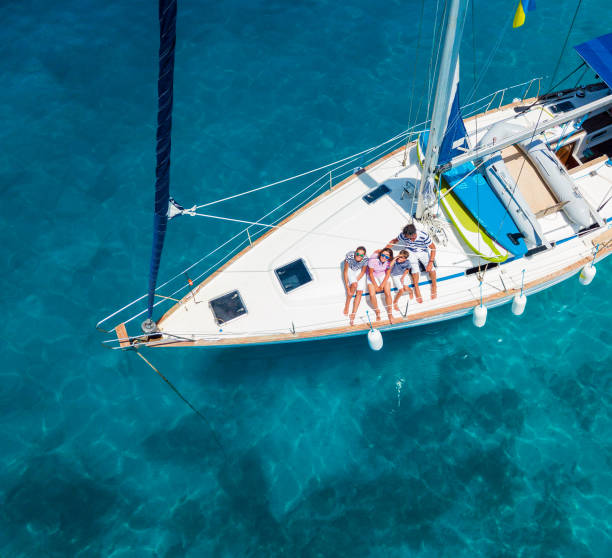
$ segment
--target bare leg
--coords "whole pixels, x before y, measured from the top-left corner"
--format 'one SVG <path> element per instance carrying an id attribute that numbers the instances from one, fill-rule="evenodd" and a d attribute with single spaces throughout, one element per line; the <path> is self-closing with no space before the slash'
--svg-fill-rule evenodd
<path id="1" fill-rule="evenodd" d="M 357 283 L 353 283 L 349 285 L 349 288 L 347 292 L 347 296 L 344 309 L 343 312 L 344 315 L 347 315 L 349 311 L 350 302 L 355 292 L 356 286 L 357 288 Z"/>
<path id="2" fill-rule="evenodd" d="M 404 292 L 405 288 L 406 287 L 403 288 L 398 290 L 393 302 L 393 308 L 398 312 L 400 312 L 400 310 L 398 306 L 398 302 Z"/>
<path id="3" fill-rule="evenodd" d="M 384 288 L 384 293 L 386 309 L 390 323 L 393 323 L 392 304 L 392 300 L 389 283 L 387 283 Z"/>
<path id="4" fill-rule="evenodd" d="M 354 319 L 361 300 L 362 295 L 362 291 L 360 290 L 356 292 L 355 299 L 353 305 L 352 313 L 350 315 L 350 325 L 352 326 L 354 323 Z"/>
<path id="5" fill-rule="evenodd" d="M 436 277 L 436 273 L 434 269 L 433 268 L 431 272 L 429 272 L 429 276 L 431 280 L 431 298 L 432 300 L 436 298 L 437 296 L 437 288 Z"/>
<path id="6" fill-rule="evenodd" d="M 414 290 L 416 298 L 417 303 L 422 303 L 423 301 L 421 293 L 418 284 L 419 278 L 419 274 L 412 274 L 412 277 L 414 286 Z"/>
<path id="7" fill-rule="evenodd" d="M 368 288 L 370 297 L 370 301 L 372 305 L 376 315 L 376 321 L 380 321 L 380 311 L 378 305 L 376 296 L 376 292 L 372 283 L 368 283 Z"/>

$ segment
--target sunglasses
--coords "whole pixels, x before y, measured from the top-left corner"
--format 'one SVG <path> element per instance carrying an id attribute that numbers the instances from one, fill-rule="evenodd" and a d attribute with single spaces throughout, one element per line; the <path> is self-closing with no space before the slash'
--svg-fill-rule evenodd
<path id="1" fill-rule="evenodd" d="M 389 258 L 390 260 L 390 256 L 386 254 L 380 254 L 380 258 L 383 258 L 388 260 Z"/>
<path id="2" fill-rule="evenodd" d="M 365 253 L 357 252 L 355 254 L 356 257 L 364 257 L 365 255 Z"/>

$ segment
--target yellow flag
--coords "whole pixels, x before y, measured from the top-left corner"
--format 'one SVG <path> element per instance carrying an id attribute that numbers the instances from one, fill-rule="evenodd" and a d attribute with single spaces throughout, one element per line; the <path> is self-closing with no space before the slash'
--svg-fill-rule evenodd
<path id="1" fill-rule="evenodd" d="M 522 2 L 523 1 L 519 0 L 518 6 L 515 13 L 513 21 L 513 28 L 515 28 L 519 27 L 523 25 L 525 21 L 525 12 L 523 8 Z"/>
<path id="2" fill-rule="evenodd" d="M 524 23 L 526 18 L 526 13 L 536 9 L 535 0 L 520 0 L 516 10 L 513 22 L 513 28 L 521 27 Z"/>

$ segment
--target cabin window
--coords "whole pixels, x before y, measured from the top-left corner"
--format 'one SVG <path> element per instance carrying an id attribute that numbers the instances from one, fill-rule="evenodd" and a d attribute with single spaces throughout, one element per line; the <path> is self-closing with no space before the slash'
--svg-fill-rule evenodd
<path id="1" fill-rule="evenodd" d="M 285 293 L 289 293 L 298 288 L 312 281 L 313 279 L 303 259 L 298 259 L 282 267 L 275 269 L 275 273 Z"/>
<path id="2" fill-rule="evenodd" d="M 209 305 L 218 325 L 224 324 L 234 319 L 247 314 L 247 310 L 238 291 L 236 290 L 209 301 Z"/>

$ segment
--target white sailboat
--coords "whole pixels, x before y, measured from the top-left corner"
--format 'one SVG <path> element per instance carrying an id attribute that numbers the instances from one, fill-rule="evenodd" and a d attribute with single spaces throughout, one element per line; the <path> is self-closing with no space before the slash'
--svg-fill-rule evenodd
<path id="1" fill-rule="evenodd" d="M 458 53 L 467 0 L 450 0 L 431 122 L 402 134 L 375 148 L 314 172 L 315 179 L 304 192 L 312 198 L 284 216 L 278 214 L 289 207 L 290 199 L 259 220 L 243 221 L 245 229 L 186 270 L 192 280 L 181 273 L 151 291 L 147 315 L 147 294 L 100 321 L 98 327 L 114 335 L 107 342 L 116 348 L 229 346 L 280 343 L 368 334 L 374 348 L 381 348 L 380 333 L 473 314 L 475 326 L 484 325 L 486 309 L 509 303 L 517 314 L 523 311 L 528 296 L 576 275 L 587 285 L 595 275 L 595 264 L 612 252 L 612 33 L 575 47 L 580 55 L 601 79 L 593 83 L 536 97 L 526 97 L 538 79 L 503 90 L 459 111 L 458 85 Z M 420 273 L 421 303 L 404 295 L 397 309 L 377 320 L 373 302 L 366 289 L 352 324 L 343 310 L 346 293 L 342 271 L 346 253 L 364 245 L 369 255 L 387 245 L 409 222 L 429 234 L 436 247 L 437 296 L 433 299 L 428 274 Z M 170 213 L 224 219 L 206 211 L 210 204 L 185 210 L 170 200 Z M 370 159 L 363 167 L 353 168 L 363 157 Z M 379 308 L 384 308 L 383 294 L 377 294 Z M 503 99 L 491 109 L 494 99 Z M 502 105 L 510 95 L 513 101 Z"/>

